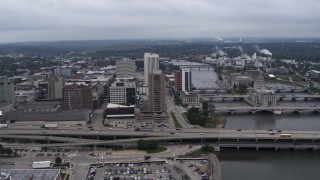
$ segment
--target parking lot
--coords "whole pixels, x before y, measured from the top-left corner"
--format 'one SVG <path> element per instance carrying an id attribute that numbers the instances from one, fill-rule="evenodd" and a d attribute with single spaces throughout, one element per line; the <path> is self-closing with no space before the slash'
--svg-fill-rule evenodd
<path id="1" fill-rule="evenodd" d="M 207 171 L 207 162 L 202 160 L 203 161 L 188 161 L 180 160 L 175 162 L 171 161 L 142 162 L 136 163 L 106 163 L 104 167 L 98 168 L 93 168 L 89 171 L 88 175 L 88 179 L 92 180 L 96 179 L 113 180 L 176 180 L 180 179 L 183 180 L 200 180 L 206 175 Z"/>
<path id="2" fill-rule="evenodd" d="M 60 149 L 50 150 L 45 149 L 39 150 L 19 149 L 17 149 L 13 151 L 19 155 L 20 156 L 24 157 L 29 157 L 46 156 L 68 156 L 68 154 L 69 150 Z"/>

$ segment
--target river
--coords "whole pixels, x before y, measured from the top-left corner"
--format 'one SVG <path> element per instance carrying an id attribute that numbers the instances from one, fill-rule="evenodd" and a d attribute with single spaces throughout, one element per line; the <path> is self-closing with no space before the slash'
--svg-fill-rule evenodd
<path id="1" fill-rule="evenodd" d="M 224 151 L 217 154 L 220 161 L 223 180 L 302 180 L 300 179 L 309 180 L 320 180 L 319 176 L 320 154 L 316 152 L 309 152 L 305 151 L 301 152 L 281 151 L 238 151 Z"/>
<path id="2" fill-rule="evenodd" d="M 319 175 L 320 157 L 320 153 L 318 152 L 299 151 L 295 152 L 276 151 L 221 151 L 218 155 L 221 165 L 223 180 L 299 180 L 303 179 L 308 180 L 316 180 L 320 179 Z M 310 130 L 320 130 L 320 115 L 315 113 L 305 112 L 300 114 L 296 114 L 292 112 L 280 115 L 264 112 L 254 114 L 242 113 L 228 114 L 226 113 L 222 114 L 226 117 L 225 129 L 265 129 Z M 208 71 L 202 70 L 200 71 L 192 70 L 192 83 L 197 88 L 218 87 L 215 82 L 217 79 L 217 74 L 213 71 Z M 179 61 L 178 64 L 185 65 L 189 65 L 190 62 Z M 224 102 L 227 103 L 231 103 L 242 104 L 243 102 Z M 270 86 L 281 86 L 278 84 L 270 84 Z M 284 85 L 286 89 L 288 85 Z"/>

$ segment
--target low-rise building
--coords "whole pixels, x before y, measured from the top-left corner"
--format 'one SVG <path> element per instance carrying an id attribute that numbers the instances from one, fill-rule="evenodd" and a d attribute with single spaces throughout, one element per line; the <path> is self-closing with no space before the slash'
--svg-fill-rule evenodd
<path id="1" fill-rule="evenodd" d="M 248 76 L 234 76 L 231 80 L 231 87 L 235 86 L 234 85 L 238 86 L 241 85 L 250 86 L 253 81 L 253 78 Z"/>
<path id="2" fill-rule="evenodd" d="M 180 94 L 180 96 L 181 104 L 185 106 L 194 107 L 202 107 L 201 103 L 200 98 L 197 94 L 185 92 L 183 90 Z"/>
<path id="3" fill-rule="evenodd" d="M 263 89 L 263 90 L 254 89 L 249 91 L 249 95 L 248 99 L 253 102 L 260 106 L 267 107 L 273 107 L 277 106 L 277 99 L 275 94 L 274 91 L 270 90 Z"/>
<path id="4" fill-rule="evenodd" d="M 48 180 L 62 180 L 61 174 L 61 170 L 59 169 L 1 169 L 1 173 L 0 178 L 2 180 L 43 180 L 45 179 Z"/>

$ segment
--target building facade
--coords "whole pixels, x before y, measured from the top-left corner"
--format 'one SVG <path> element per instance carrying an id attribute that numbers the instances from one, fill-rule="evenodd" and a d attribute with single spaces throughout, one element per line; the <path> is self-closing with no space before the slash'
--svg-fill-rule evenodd
<path id="1" fill-rule="evenodd" d="M 111 85 L 109 89 L 110 97 L 110 103 L 117 104 L 124 104 L 133 105 L 135 104 L 136 96 L 136 86 L 135 82 L 124 82 L 117 80 L 119 81 L 116 81 Z"/>
<path id="2" fill-rule="evenodd" d="M 116 77 L 119 78 L 123 78 L 136 77 L 136 66 L 135 61 L 131 60 L 127 58 L 123 58 L 122 60 L 117 60 L 116 63 Z"/>
<path id="3" fill-rule="evenodd" d="M 0 102 L 9 104 L 14 103 L 15 99 L 14 83 L 14 79 L 13 78 L 9 78 L 6 76 L 0 76 Z"/>
<path id="4" fill-rule="evenodd" d="M 69 83 L 71 84 L 66 84 L 63 89 L 63 100 L 65 108 L 70 109 L 92 109 L 93 107 L 93 96 L 92 89 L 89 85 L 83 84 Z"/>
<path id="5" fill-rule="evenodd" d="M 49 76 L 48 83 L 48 99 L 63 99 L 63 93 L 64 81 L 64 77 L 59 77 L 51 76 L 50 78 Z"/>
<path id="6" fill-rule="evenodd" d="M 192 76 L 191 69 L 187 68 L 188 69 L 182 69 L 182 91 L 186 92 L 190 92 L 192 89 Z"/>
<path id="7" fill-rule="evenodd" d="M 277 99 L 275 93 L 273 91 L 264 89 L 265 90 L 260 90 L 254 89 L 249 91 L 249 100 L 255 103 L 260 106 L 265 107 L 273 107 L 277 106 Z"/>
<path id="8" fill-rule="evenodd" d="M 166 111 L 166 107 L 165 88 L 165 77 L 161 70 L 154 70 L 152 74 L 149 74 L 149 107 L 151 112 L 156 113 L 161 113 Z"/>
<path id="9" fill-rule="evenodd" d="M 144 56 L 144 80 L 145 86 L 148 86 L 148 81 L 149 83 L 148 77 L 149 79 L 149 73 L 150 75 L 153 71 L 154 70 L 159 70 L 159 55 L 157 54 L 149 53 L 145 53 Z"/>
<path id="10" fill-rule="evenodd" d="M 202 106 L 200 99 L 200 97 L 193 93 L 189 93 L 182 91 L 180 95 L 181 104 L 189 107 L 194 107 L 201 108 Z"/>
<path id="11" fill-rule="evenodd" d="M 174 86 L 177 91 L 181 91 L 182 89 L 182 71 L 180 70 L 175 70 L 174 73 L 174 81 L 175 79 L 174 84 Z"/>
<path id="12" fill-rule="evenodd" d="M 53 74 L 54 72 L 54 76 L 61 77 L 70 78 L 72 75 L 72 71 L 71 67 L 63 66 L 57 66 L 59 67 L 55 68 Z"/>

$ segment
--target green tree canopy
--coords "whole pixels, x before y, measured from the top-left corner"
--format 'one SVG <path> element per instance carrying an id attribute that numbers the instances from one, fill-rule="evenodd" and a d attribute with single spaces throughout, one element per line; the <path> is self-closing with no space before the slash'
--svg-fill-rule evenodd
<path id="1" fill-rule="evenodd" d="M 62 162 L 61 156 L 60 158 L 59 156 L 55 158 L 55 163 L 57 164 L 61 164 Z"/>
<path id="2" fill-rule="evenodd" d="M 137 141 L 137 145 L 139 150 L 148 150 L 153 149 L 158 147 L 158 142 L 154 140 L 145 140 L 141 139 Z"/>

